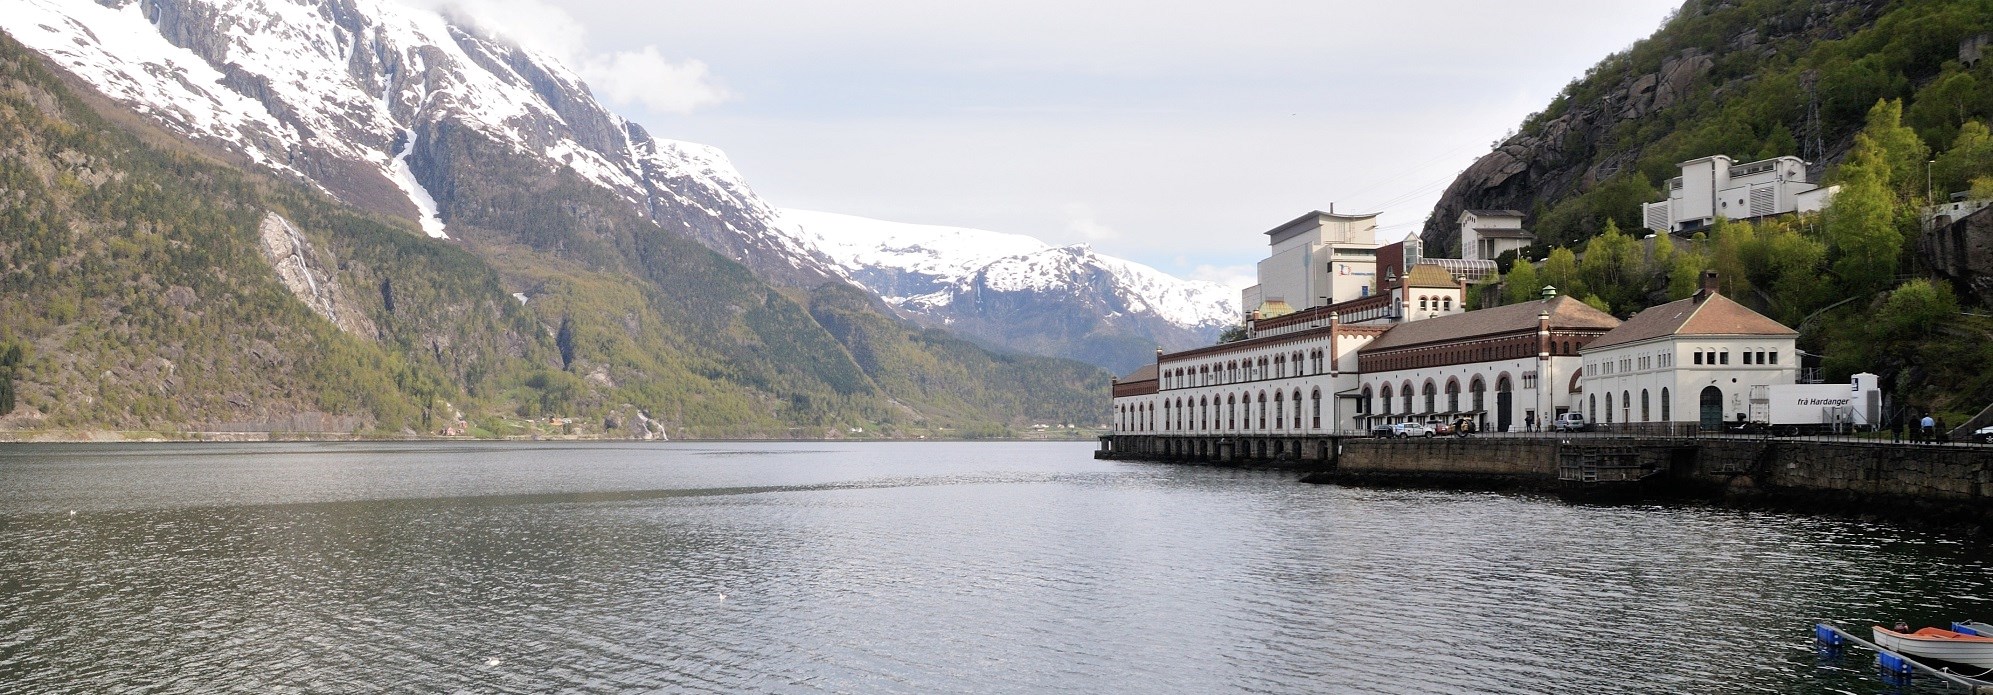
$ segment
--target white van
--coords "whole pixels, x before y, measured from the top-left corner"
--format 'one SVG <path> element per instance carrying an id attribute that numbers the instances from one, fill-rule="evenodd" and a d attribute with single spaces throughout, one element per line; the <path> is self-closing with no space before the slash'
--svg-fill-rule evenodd
<path id="1" fill-rule="evenodd" d="M 1582 413 L 1573 411 L 1560 414 L 1553 422 L 1551 431 L 1578 432 L 1584 431 L 1589 428 L 1589 424 Z"/>

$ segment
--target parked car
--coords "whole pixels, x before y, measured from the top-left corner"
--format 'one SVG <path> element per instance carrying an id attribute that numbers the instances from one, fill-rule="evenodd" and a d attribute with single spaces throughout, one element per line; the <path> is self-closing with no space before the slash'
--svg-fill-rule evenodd
<path id="1" fill-rule="evenodd" d="M 1578 412 L 1567 412 L 1558 416 L 1552 423 L 1551 431 L 1580 432 L 1588 430 L 1590 426 L 1583 414 Z"/>
<path id="2" fill-rule="evenodd" d="M 1993 444 L 1993 426 L 1989 426 L 1980 428 L 1974 431 L 1973 436 L 1974 439 L 1983 443 Z"/>
<path id="3" fill-rule="evenodd" d="M 1436 435 L 1433 429 L 1422 423 L 1407 422 L 1394 424 L 1392 428 L 1392 436 L 1400 438 L 1417 437 L 1432 437 Z"/>
<path id="4" fill-rule="evenodd" d="M 1445 436 L 1453 434 L 1453 428 L 1450 424 L 1443 422 L 1430 422 L 1426 424 L 1436 435 Z"/>
<path id="5" fill-rule="evenodd" d="M 1391 437 L 1395 436 L 1394 426 L 1391 424 L 1376 424 L 1371 429 L 1371 435 L 1374 437 Z"/>

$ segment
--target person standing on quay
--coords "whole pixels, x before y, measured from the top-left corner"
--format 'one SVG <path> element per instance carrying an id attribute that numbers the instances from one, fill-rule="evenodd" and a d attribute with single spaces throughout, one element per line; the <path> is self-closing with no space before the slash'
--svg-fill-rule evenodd
<path id="1" fill-rule="evenodd" d="M 1935 420 L 1927 413 L 1920 421 L 1921 430 L 1920 435 L 1920 439 L 1926 443 L 1935 441 Z"/>

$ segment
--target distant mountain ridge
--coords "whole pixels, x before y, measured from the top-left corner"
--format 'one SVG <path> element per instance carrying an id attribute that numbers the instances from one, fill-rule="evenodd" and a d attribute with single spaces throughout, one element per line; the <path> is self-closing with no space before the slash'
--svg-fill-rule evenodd
<path id="1" fill-rule="evenodd" d="M 471 134 L 553 170 L 567 169 L 625 201 L 639 216 L 692 237 L 778 285 L 809 289 L 830 281 L 855 281 L 912 318 L 967 333 L 989 344 L 1116 367 L 1160 344 L 1172 350 L 1208 340 L 1238 312 L 1205 290 L 1143 267 L 1078 249 L 1055 253 L 1043 243 L 1015 245 L 1016 251 L 1065 257 L 991 267 L 985 249 L 930 239 L 927 259 L 901 270 L 885 255 L 830 257 L 854 245 L 801 232 L 761 198 L 718 148 L 658 138 L 597 102 L 580 78 L 552 56 L 491 36 L 471 23 L 389 0 L 331 0 L 308 4 L 277 0 L 18 0 L 0 18 L 0 27 L 116 100 L 181 136 L 303 182 L 357 207 L 415 220 L 430 236 L 450 237 L 452 227 L 485 215 L 476 191 L 463 188 L 486 165 L 468 161 L 462 138 Z M 1002 293 L 1007 318 L 1036 317 L 979 331 L 991 305 L 958 300 Z M 884 278 L 894 273 L 931 288 L 915 294 Z"/>
<path id="2" fill-rule="evenodd" d="M 1100 254 L 1085 245 L 1053 246 L 1028 236 L 964 228 L 904 224 L 838 214 L 784 209 L 779 228 L 830 262 L 847 279 L 874 292 L 892 307 L 928 325 L 944 326 L 996 346 L 1039 354 L 1055 354 L 1093 363 L 1124 373 L 1151 359 L 1152 349 L 1179 350 L 1213 343 L 1218 333 L 1238 320 L 1237 292 L 1215 283 L 1181 280 L 1144 265 Z"/>
<path id="3" fill-rule="evenodd" d="M 0 415 L 0 429 L 302 431 L 705 437 L 791 437 L 995 434 L 1034 423 L 1104 423 L 1106 371 L 1068 360 L 998 353 L 894 317 L 767 223 L 775 217 L 714 149 L 656 139 L 602 109 L 565 70 L 437 17 L 370 0 L 302 4 L 273 0 L 147 0 L 143 3 L 20 0 L 0 15 L 0 177 L 9 193 L 0 214 L 0 345 L 24 345 L 28 360 L 10 372 L 22 407 Z"/>

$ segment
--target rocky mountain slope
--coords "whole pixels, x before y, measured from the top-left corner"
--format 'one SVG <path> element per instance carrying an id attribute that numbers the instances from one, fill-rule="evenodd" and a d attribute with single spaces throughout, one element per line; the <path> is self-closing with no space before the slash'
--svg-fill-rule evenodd
<path id="1" fill-rule="evenodd" d="M 551 56 L 488 34 L 474 24 L 393 0 L 333 0 L 310 3 L 275 0 L 21 0 L 0 18 L 0 27 L 109 96 L 177 134 L 242 161 L 298 180 L 362 209 L 414 219 L 431 237 L 453 238 L 452 227 L 480 214 L 476 194 L 462 186 L 468 158 L 465 137 L 493 142 L 493 155 L 569 172 L 610 193 L 637 216 L 695 239 L 777 285 L 807 289 L 835 280 L 858 281 L 851 266 L 829 259 L 754 192 L 721 152 L 708 146 L 657 138 L 598 104 L 580 78 Z M 1032 312 L 1069 316 L 1060 322 L 1021 322 L 997 334 L 977 336 L 995 345 L 1106 363 L 1127 359 L 1120 348 L 1102 352 L 1099 340 L 1179 346 L 1209 338 L 1197 324 L 1228 320 L 1234 312 L 1169 318 L 1152 326 L 1108 319 L 1085 331 L 1069 325 L 1097 309 L 1182 304 L 1159 274 L 1144 273 L 1151 283 L 1118 286 L 1119 291 L 1161 292 L 1117 300 L 1047 291 L 1028 295 Z M 982 257 L 975 251 L 944 245 L 937 248 L 971 254 L 948 262 L 962 266 Z M 926 312 L 907 311 L 933 325 L 953 325 Z M 874 263 L 860 274 L 901 272 Z"/>
<path id="2" fill-rule="evenodd" d="M 1743 2 L 1687 1 L 1655 35 L 1607 58 L 1574 81 L 1542 111 L 1529 117 L 1514 134 L 1466 169 L 1444 192 L 1421 234 L 1429 249 L 1456 251 L 1458 214 L 1467 209 L 1516 209 L 1531 213 L 1528 223 L 1547 244 L 1571 244 L 1596 234 L 1610 217 L 1626 230 L 1641 227 L 1637 204 L 1661 199 L 1659 184 L 1677 175 L 1676 163 L 1721 152 L 1746 162 L 1762 156 L 1797 155 L 1815 163 L 1814 176 L 1842 157 L 1869 107 L 1879 98 L 1906 96 L 1912 83 L 1936 75 L 1944 61 L 1956 57 L 1957 43 L 1975 30 L 1971 24 L 1938 21 L 1903 27 L 1924 34 L 1911 45 L 1889 46 L 1894 33 L 1874 31 L 1885 12 L 1903 4 L 1881 0 L 1751 0 Z"/>
<path id="3" fill-rule="evenodd" d="M 243 135 L 241 142 L 223 142 L 185 130 L 209 120 L 158 118 L 112 93 L 106 99 L 52 72 L 42 56 L 0 36 L 0 289 L 0 352 L 23 346 L 26 359 L 6 374 L 18 405 L 0 416 L 0 429 L 108 429 L 257 431 L 571 433 L 595 436 L 864 436 L 986 432 L 1037 422 L 1099 422 L 1107 373 L 1065 360 L 997 355 L 947 335 L 928 335 L 872 308 L 786 292 L 694 240 L 687 225 L 663 226 L 616 190 L 525 150 L 479 121 L 441 114 L 396 148 L 439 205 L 442 238 L 429 238 L 421 227 L 356 208 L 314 177 L 314 138 L 275 167 L 256 165 L 252 151 L 274 159 L 279 138 L 253 125 L 212 131 Z M 151 80 L 180 80 L 193 71 L 146 63 Z M 882 352 L 899 357 L 889 364 L 859 357 Z M 980 383 L 939 393 L 931 384 Z"/>
<path id="4" fill-rule="evenodd" d="M 820 212 L 783 210 L 780 229 L 827 260 L 850 281 L 868 289 L 897 310 L 927 325 L 947 328 L 992 345 L 1029 353 L 1067 356 L 1124 373 L 1149 360 L 1154 347 L 1176 350 L 1212 344 L 1220 331 L 1238 318 L 1237 292 L 1213 283 L 1181 280 L 1143 265 L 1097 253 L 1085 246 L 1054 247 L 1027 236 L 972 229 L 903 224 Z"/>

